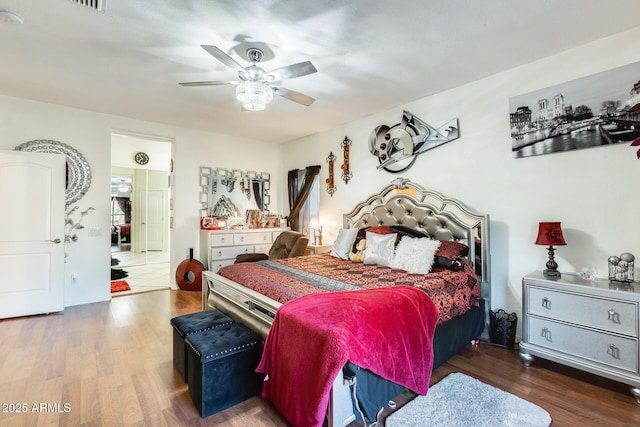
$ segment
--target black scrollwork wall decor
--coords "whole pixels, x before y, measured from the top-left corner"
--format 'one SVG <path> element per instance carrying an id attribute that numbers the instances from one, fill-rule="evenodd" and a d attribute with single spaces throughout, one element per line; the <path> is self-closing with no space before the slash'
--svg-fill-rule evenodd
<path id="1" fill-rule="evenodd" d="M 84 156 L 76 150 L 68 145 L 54 140 L 33 140 L 15 147 L 15 150 L 31 152 L 64 154 L 66 157 L 66 186 L 65 203 L 67 207 L 82 198 L 88 190 L 91 184 L 92 175 L 90 166 Z"/>
<path id="2" fill-rule="evenodd" d="M 342 174 L 342 178 L 347 184 L 352 177 L 352 173 L 350 170 L 350 160 L 349 156 L 350 148 L 352 142 L 346 135 L 344 139 L 341 144 L 343 151 L 343 159 L 344 157 L 343 163 L 341 166 Z"/>
<path id="3" fill-rule="evenodd" d="M 402 122 L 393 126 L 381 125 L 375 128 L 370 135 L 369 144 L 370 153 L 378 157 L 379 163 L 376 169 L 383 169 L 389 172 L 398 173 L 407 170 L 415 162 L 417 155 L 450 141 L 459 138 L 458 118 L 453 119 L 436 129 L 407 111 L 403 111 Z"/>
<path id="4" fill-rule="evenodd" d="M 337 189 L 335 185 L 334 176 L 334 166 L 336 157 L 331 151 L 330 154 L 327 158 L 327 161 L 329 165 L 329 176 L 326 180 L 327 187 L 327 191 L 332 198 Z"/>

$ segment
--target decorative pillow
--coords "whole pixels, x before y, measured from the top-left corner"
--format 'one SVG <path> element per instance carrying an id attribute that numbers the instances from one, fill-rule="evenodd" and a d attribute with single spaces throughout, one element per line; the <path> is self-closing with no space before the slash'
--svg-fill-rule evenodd
<path id="1" fill-rule="evenodd" d="M 356 252 L 358 250 L 356 246 L 360 240 L 364 240 L 366 236 L 366 232 L 372 232 L 378 234 L 390 234 L 395 232 L 389 227 L 384 225 L 380 225 L 382 226 L 377 226 L 367 227 L 359 229 L 353 248 L 352 252 Z"/>
<path id="2" fill-rule="evenodd" d="M 404 236 L 396 247 L 396 254 L 390 267 L 404 270 L 411 273 L 420 274 L 424 274 L 429 273 L 434 262 L 435 254 L 441 243 L 440 241 L 427 238 L 415 238 Z"/>
<path id="3" fill-rule="evenodd" d="M 349 258 L 349 254 L 352 250 L 358 231 L 358 229 L 355 228 L 351 229 L 340 229 L 337 236 L 330 254 L 332 256 L 346 260 L 350 259 Z"/>
<path id="4" fill-rule="evenodd" d="M 411 237 L 422 238 L 429 238 L 430 236 L 425 232 L 408 227 L 401 225 L 391 225 L 389 228 L 395 232 L 401 237 L 407 236 Z"/>
<path id="5" fill-rule="evenodd" d="M 364 254 L 364 264 L 377 264 L 389 267 L 394 257 L 395 241 L 397 236 L 395 233 L 389 234 L 379 234 L 371 232 L 366 232 L 366 248 Z"/>
<path id="6" fill-rule="evenodd" d="M 454 241 L 442 241 L 435 255 L 435 265 L 441 267 L 449 268 L 455 271 L 461 268 L 459 259 L 468 255 L 469 250 L 468 246 L 462 243 Z"/>
<path id="7" fill-rule="evenodd" d="M 379 234 L 391 234 L 395 232 L 388 226 L 384 225 L 379 225 L 381 226 L 372 226 L 367 228 L 365 232 L 369 232 Z"/>

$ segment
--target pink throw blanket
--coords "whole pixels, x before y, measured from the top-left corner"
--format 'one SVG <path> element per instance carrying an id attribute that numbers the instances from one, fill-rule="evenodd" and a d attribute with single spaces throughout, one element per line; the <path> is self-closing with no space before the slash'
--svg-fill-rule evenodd
<path id="1" fill-rule="evenodd" d="M 266 341 L 262 359 L 256 371 L 268 375 L 263 385 L 262 397 L 270 399 L 281 413 L 295 426 L 322 426 L 333 381 L 348 360 L 385 378 L 423 395 L 427 393 L 433 365 L 433 352 L 432 341 L 438 315 L 437 309 L 427 294 L 422 290 L 406 286 L 355 291 L 345 291 L 306 295 L 282 305 L 277 312 Z"/>

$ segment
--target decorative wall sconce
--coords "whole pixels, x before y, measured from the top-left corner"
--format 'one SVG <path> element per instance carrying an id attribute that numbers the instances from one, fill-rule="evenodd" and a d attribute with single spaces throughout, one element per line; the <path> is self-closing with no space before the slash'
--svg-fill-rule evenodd
<path id="1" fill-rule="evenodd" d="M 251 181 L 247 176 L 240 181 L 240 185 L 242 193 L 246 196 L 247 200 L 250 200 L 251 196 Z"/>
<path id="2" fill-rule="evenodd" d="M 347 184 L 352 177 L 352 173 L 350 170 L 349 159 L 349 155 L 350 147 L 352 142 L 346 135 L 341 144 L 343 148 L 343 153 L 344 161 L 341 167 L 342 171 L 342 178 Z"/>
<path id="3" fill-rule="evenodd" d="M 331 197 L 332 197 L 335 192 L 337 189 L 335 185 L 334 178 L 334 166 L 336 158 L 336 157 L 331 151 L 330 154 L 327 158 L 327 161 L 329 165 L 329 176 L 326 180 L 327 186 L 327 191 Z"/>
<path id="4" fill-rule="evenodd" d="M 235 169 L 230 171 L 225 171 L 226 173 L 220 177 L 223 178 L 220 180 L 221 184 L 225 186 L 228 192 L 232 192 L 233 190 L 238 177 L 235 173 Z"/>

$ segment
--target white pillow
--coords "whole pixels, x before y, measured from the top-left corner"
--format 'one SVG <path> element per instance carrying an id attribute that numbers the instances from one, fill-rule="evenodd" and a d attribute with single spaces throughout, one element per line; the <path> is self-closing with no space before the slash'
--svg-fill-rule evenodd
<path id="1" fill-rule="evenodd" d="M 356 227 L 351 229 L 340 229 L 337 237 L 334 243 L 334 245 L 330 253 L 331 256 L 347 260 L 349 259 L 349 254 L 352 250 L 357 236 L 358 230 Z"/>
<path id="2" fill-rule="evenodd" d="M 397 233 L 387 234 L 379 234 L 370 232 L 366 232 L 366 247 L 364 253 L 364 264 L 377 264 L 389 267 L 394 257 L 395 242 L 397 237 Z"/>
<path id="3" fill-rule="evenodd" d="M 425 274 L 430 272 L 435 258 L 435 254 L 440 245 L 440 241 L 427 238 L 415 238 L 403 236 L 396 248 L 396 254 L 390 267 L 404 270 L 411 273 L 421 274 Z"/>

